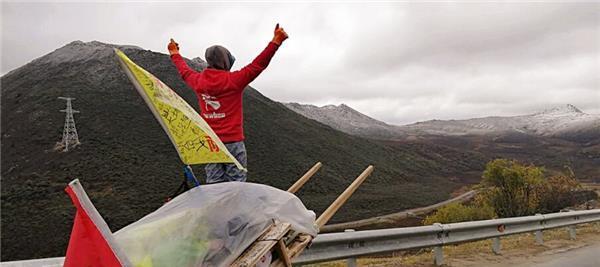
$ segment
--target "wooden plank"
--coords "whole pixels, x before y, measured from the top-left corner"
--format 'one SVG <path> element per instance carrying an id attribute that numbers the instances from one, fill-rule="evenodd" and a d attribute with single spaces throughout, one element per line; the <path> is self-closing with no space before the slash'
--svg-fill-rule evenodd
<path id="1" fill-rule="evenodd" d="M 280 258 L 281 260 L 286 267 L 291 267 L 292 265 L 291 259 L 289 253 L 288 255 L 288 250 L 283 240 L 279 240 L 277 243 L 276 249 L 275 249 L 279 256 L 279 260 Z"/>
<path id="2" fill-rule="evenodd" d="M 347 187 L 345 191 L 341 194 L 338 197 L 319 217 L 316 221 L 316 223 L 319 228 L 325 225 L 338 210 L 348 199 L 356 190 L 368 176 L 372 173 L 373 169 L 373 165 L 370 165 L 355 179 L 351 185 Z"/>
<path id="3" fill-rule="evenodd" d="M 313 238 L 312 236 L 305 234 L 301 234 L 294 238 L 290 245 L 286 247 L 285 243 L 282 239 L 289 231 L 291 226 L 278 226 L 279 223 L 276 223 L 236 260 L 232 266 L 255 266 L 262 256 L 278 245 L 274 248 L 278 252 L 279 258 L 270 264 L 270 267 L 286 267 L 291 266 L 291 260 L 301 254 L 304 249 L 309 245 Z M 317 226 L 320 228 L 328 222 L 331 218 L 373 171 L 373 167 L 371 164 L 363 171 L 325 211 L 316 221 Z M 303 176 L 294 185 L 298 184 L 305 177 Z M 313 168 L 319 168 L 320 163 L 317 163 Z M 305 183 L 300 183 L 299 188 Z M 305 176 L 311 172 L 310 169 Z M 294 189 L 293 185 L 290 190 Z M 309 177 L 304 180 L 308 180 Z"/>
<path id="4" fill-rule="evenodd" d="M 281 240 L 290 229 L 292 224 L 276 222 L 268 228 L 251 246 L 244 251 L 241 256 L 237 258 L 231 266 L 247 267 L 254 266 L 259 262 L 260 258 L 268 252 L 276 245 L 279 240 Z"/>
<path id="5" fill-rule="evenodd" d="M 313 238 L 312 236 L 305 234 L 300 234 L 292 244 L 286 248 L 289 250 L 287 252 L 291 260 L 292 259 L 296 257 L 309 245 Z M 282 259 L 277 259 L 277 260 L 271 263 L 270 267 L 284 267 L 286 266 Z"/>
<path id="6" fill-rule="evenodd" d="M 277 241 L 257 241 L 253 243 L 250 249 L 245 251 L 231 266 L 248 267 L 255 266 L 259 262 L 260 258 L 268 252 L 276 245 Z"/>
<path id="7" fill-rule="evenodd" d="M 291 224 L 289 223 L 282 223 L 278 222 L 271 226 L 271 229 L 264 234 L 256 240 L 262 241 L 277 240 L 278 240 L 282 239 L 285 234 L 291 229 Z"/>
<path id="8" fill-rule="evenodd" d="M 322 165 L 321 162 L 318 162 L 310 169 L 300 178 L 290 187 L 287 191 L 291 193 L 296 193 L 313 175 L 320 169 Z"/>
<path id="9" fill-rule="evenodd" d="M 347 187 L 345 191 L 341 194 L 338 197 L 319 217 L 316 221 L 317 226 L 320 228 L 328 222 L 331 218 L 337 211 L 349 198 L 369 175 L 373 172 L 373 166 L 370 165 L 355 179 L 351 185 Z M 296 257 L 301 254 L 304 249 L 309 245 L 313 238 L 312 236 L 305 234 L 300 234 L 288 247 L 288 252 L 291 259 Z M 283 267 L 287 265 L 282 259 L 278 259 L 271 263 L 270 267 Z"/>

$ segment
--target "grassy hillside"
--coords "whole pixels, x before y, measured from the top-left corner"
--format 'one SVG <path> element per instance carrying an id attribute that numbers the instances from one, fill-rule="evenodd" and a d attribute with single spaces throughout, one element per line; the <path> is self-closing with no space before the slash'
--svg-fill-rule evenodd
<path id="1" fill-rule="evenodd" d="M 181 181 L 183 167 L 172 145 L 140 97 L 119 67 L 110 47 L 64 62 L 51 60 L 59 50 L 1 77 L 1 124 L 1 158 L 2 261 L 64 255 L 75 211 L 63 189 L 70 180 L 79 178 L 96 206 L 114 232 L 159 207 Z M 307 207 L 319 213 L 369 164 L 375 165 L 375 171 L 345 207 L 334 217 L 334 221 L 353 220 L 429 204 L 448 198 L 449 193 L 461 183 L 447 179 L 449 175 L 469 170 L 471 166 L 453 163 L 451 152 L 442 159 L 423 155 L 436 153 L 436 147 L 414 151 L 409 147 L 392 146 L 345 134 L 294 113 L 249 87 L 244 94 L 245 125 L 249 158 L 249 180 L 285 189 L 318 160 L 325 166 L 299 194 Z M 126 54 L 171 87 L 197 108 L 195 96 L 183 83 L 166 55 L 145 50 L 125 49 Z M 57 152 L 52 149 L 61 136 L 65 113 L 58 112 L 65 104 L 58 96 L 75 97 L 74 109 L 82 111 L 75 118 L 82 145 L 67 153 Z M 472 163 L 481 167 L 484 161 L 475 154 Z M 202 166 L 195 166 L 197 176 L 203 176 Z"/>
<path id="2" fill-rule="evenodd" d="M 567 168 L 571 169 L 579 180 L 591 182 L 600 181 L 600 140 L 600 136 L 586 142 L 567 140 L 561 138 L 536 136 L 512 133 L 495 136 L 455 136 L 451 137 L 437 136 L 430 136 L 422 137 L 419 141 L 411 142 L 415 145 L 420 143 L 428 147 L 439 145 L 451 148 L 454 154 L 456 150 L 466 151 L 471 155 L 475 154 L 485 155 L 488 159 L 499 158 L 515 159 L 521 162 L 543 167 L 550 174 L 555 174 L 565 172 Z M 394 145 L 404 145 L 404 142 L 388 142 Z M 467 164 L 474 161 L 467 159 Z"/>

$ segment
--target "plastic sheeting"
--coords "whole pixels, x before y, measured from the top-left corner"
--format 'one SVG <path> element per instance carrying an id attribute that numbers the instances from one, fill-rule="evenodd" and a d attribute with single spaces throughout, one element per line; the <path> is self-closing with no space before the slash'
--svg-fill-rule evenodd
<path id="1" fill-rule="evenodd" d="M 292 224 L 292 230 L 316 236 L 318 230 L 315 224 L 315 213 L 306 209 L 300 200 L 293 194 L 265 185 L 249 183 L 229 182 L 196 187 L 180 195 L 152 213 L 120 230 L 114 234 L 115 239 L 132 263 L 137 267 L 180 266 L 229 266 L 275 219 Z"/>

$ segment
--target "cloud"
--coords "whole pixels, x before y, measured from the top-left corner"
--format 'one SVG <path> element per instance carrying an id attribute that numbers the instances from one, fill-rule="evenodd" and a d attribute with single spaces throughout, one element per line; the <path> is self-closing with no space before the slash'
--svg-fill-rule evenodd
<path id="1" fill-rule="evenodd" d="M 279 21 L 291 37 L 280 49 L 268 68 L 252 85 L 274 100 L 318 104 L 347 104 L 366 114 L 387 122 L 401 124 L 430 119 L 454 119 L 494 115 L 515 115 L 533 112 L 555 105 L 570 103 L 589 113 L 600 113 L 600 3 L 497 3 L 493 2 L 475 3 L 215 3 L 10 3 L 2 2 L 2 73 L 13 69 L 74 40 L 106 42 L 137 45 L 152 50 L 166 52 L 166 42 L 172 37 L 179 41 L 184 57 L 203 57 L 205 48 L 217 43 L 228 47 L 237 58 L 235 68 L 239 68 L 253 59 L 272 37 L 273 26 Z"/>

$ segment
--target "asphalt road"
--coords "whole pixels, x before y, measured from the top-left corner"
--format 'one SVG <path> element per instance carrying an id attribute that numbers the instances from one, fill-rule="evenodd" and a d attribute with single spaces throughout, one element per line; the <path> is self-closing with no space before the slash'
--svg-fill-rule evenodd
<path id="1" fill-rule="evenodd" d="M 596 267 L 600 266 L 600 244 L 592 244 L 592 245 L 557 253 L 534 257 L 521 264 L 511 265 L 513 267 L 566 267 L 564 266 L 573 267 Z"/>

